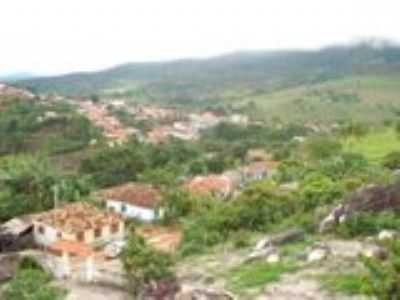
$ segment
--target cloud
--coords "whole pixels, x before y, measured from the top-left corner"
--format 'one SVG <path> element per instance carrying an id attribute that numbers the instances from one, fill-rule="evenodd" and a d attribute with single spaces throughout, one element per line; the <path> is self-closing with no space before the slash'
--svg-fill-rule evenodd
<path id="1" fill-rule="evenodd" d="M 274 1 L 260 0 L 158 0 L 37 0 L 33 1 L 19 0 L 2 0 L 0 6 L 0 73 L 26 71 L 45 73 L 55 73 L 97 69 L 129 61 L 163 60 L 184 57 L 203 57 L 243 49 L 314 48 L 333 43 L 347 41 L 357 37 L 372 36 L 385 37 L 400 40 L 400 20 L 397 16 L 400 6 L 396 1 L 383 0 L 379 1 L 341 0 L 331 1 L 305 0 L 301 1 L 285 0 Z"/>

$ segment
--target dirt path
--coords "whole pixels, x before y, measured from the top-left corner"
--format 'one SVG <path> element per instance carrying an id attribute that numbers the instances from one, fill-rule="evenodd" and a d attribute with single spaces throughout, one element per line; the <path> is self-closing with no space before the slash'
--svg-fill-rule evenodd
<path id="1" fill-rule="evenodd" d="M 70 282 L 69 282 L 63 285 L 69 292 L 66 300 L 132 300 L 132 296 L 131 296 L 125 291 L 111 286 L 97 285 L 88 285 Z"/>

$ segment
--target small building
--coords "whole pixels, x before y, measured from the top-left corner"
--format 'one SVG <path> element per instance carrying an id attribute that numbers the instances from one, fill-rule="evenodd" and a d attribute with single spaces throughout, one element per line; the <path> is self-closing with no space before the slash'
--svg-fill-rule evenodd
<path id="1" fill-rule="evenodd" d="M 91 244 L 95 242 L 106 241 L 123 238 L 124 232 L 124 222 L 118 215 L 108 212 L 104 212 L 86 203 L 81 202 L 68 205 L 61 208 L 54 209 L 39 215 L 34 222 L 34 240 L 37 245 L 47 247 L 61 240 Z"/>
<path id="2" fill-rule="evenodd" d="M 234 191 L 235 185 L 232 179 L 225 175 L 210 175 L 206 176 L 199 176 L 195 177 L 185 184 L 188 191 L 194 194 L 201 195 L 208 195 L 215 196 L 219 198 L 224 199 L 231 195 Z"/>
<path id="3" fill-rule="evenodd" d="M 143 222 L 151 222 L 161 217 L 162 217 L 163 211 L 160 207 L 162 199 L 161 192 L 153 186 L 148 184 L 132 183 L 128 183 L 119 186 L 104 190 L 99 193 L 102 198 L 106 201 L 107 208 L 125 217 L 137 219 Z"/>
<path id="4" fill-rule="evenodd" d="M 254 181 L 261 180 L 274 174 L 279 164 L 278 162 L 272 161 L 257 161 L 259 162 L 254 162 L 246 166 L 241 169 L 244 181 L 246 182 L 250 182 Z"/>

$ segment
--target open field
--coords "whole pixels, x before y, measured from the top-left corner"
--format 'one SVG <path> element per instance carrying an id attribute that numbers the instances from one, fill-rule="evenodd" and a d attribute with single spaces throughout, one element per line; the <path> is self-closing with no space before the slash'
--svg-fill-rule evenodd
<path id="1" fill-rule="evenodd" d="M 391 152 L 400 150 L 400 138 L 394 130 L 386 129 L 372 132 L 358 139 L 350 139 L 344 142 L 344 146 L 345 150 L 349 151 L 363 154 L 367 159 L 373 162 L 377 163 L 381 162 L 384 156 Z"/>

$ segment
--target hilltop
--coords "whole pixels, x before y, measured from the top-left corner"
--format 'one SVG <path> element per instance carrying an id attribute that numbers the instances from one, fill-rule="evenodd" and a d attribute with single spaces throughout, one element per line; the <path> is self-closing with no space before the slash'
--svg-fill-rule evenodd
<path id="1" fill-rule="evenodd" d="M 66 96 L 89 96 L 95 94 L 105 98 L 125 98 L 137 103 L 155 103 L 192 108 L 219 107 L 228 105 L 245 109 L 247 113 L 255 114 L 261 119 L 279 118 L 285 121 L 298 121 L 302 122 L 306 119 L 326 120 L 326 111 L 330 111 L 328 122 L 338 121 L 352 117 L 362 120 L 376 119 L 380 121 L 393 116 L 396 107 L 397 81 L 400 75 L 400 47 L 392 43 L 375 41 L 343 46 L 334 46 L 312 51 L 267 51 L 239 52 L 206 59 L 179 60 L 167 62 L 135 63 L 126 64 L 102 71 L 70 74 L 57 77 L 37 78 L 19 81 L 17 85 L 31 90 L 37 93 L 55 93 Z"/>

